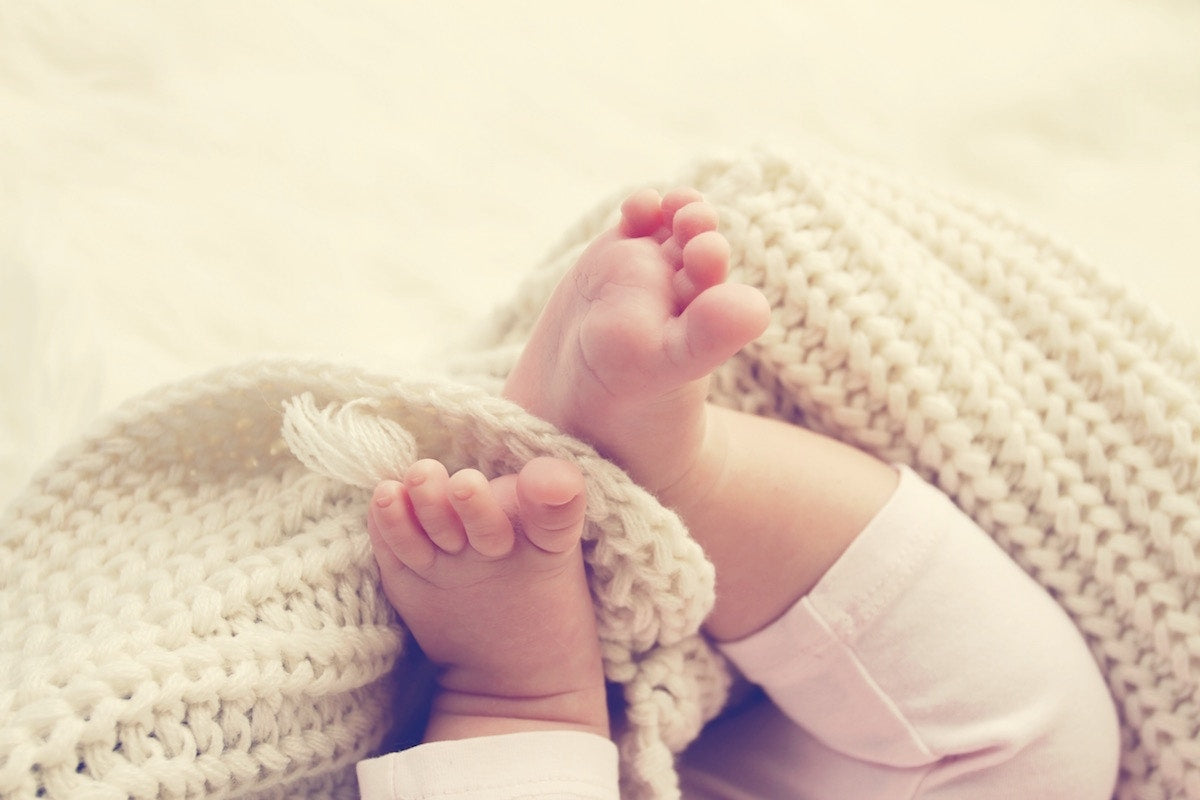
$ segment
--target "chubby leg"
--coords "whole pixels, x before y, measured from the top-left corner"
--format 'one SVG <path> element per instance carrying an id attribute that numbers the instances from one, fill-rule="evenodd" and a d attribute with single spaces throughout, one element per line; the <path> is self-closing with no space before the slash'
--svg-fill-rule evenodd
<path id="1" fill-rule="evenodd" d="M 580 546 L 585 500 L 584 481 L 576 467 L 560 460 L 542 458 L 531 461 L 517 474 L 489 480 L 473 469 L 449 475 L 439 462 L 427 460 L 414 464 L 401 481 L 385 481 L 376 488 L 370 507 L 368 526 L 385 593 L 439 673 L 426 741 L 540 730 L 578 730 L 609 736 L 605 689 L 593 611 Z"/>
<path id="2" fill-rule="evenodd" d="M 895 494 L 808 597 L 787 612 L 786 621 L 721 649 L 745 675 L 763 687 L 773 703 L 742 709 L 708 729 L 686 759 L 693 797 L 846 797 L 999 800 L 1003 798 L 1106 800 L 1112 797 L 1121 738 L 1113 702 L 1084 641 L 1060 606 L 945 496 L 905 469 Z"/>

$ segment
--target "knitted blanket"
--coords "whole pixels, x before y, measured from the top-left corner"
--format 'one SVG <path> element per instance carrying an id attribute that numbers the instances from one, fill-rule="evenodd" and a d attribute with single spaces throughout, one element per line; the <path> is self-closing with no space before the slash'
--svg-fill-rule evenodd
<path id="1" fill-rule="evenodd" d="M 713 598 L 713 571 L 676 516 L 588 447 L 498 397 L 497 390 L 555 282 L 590 238 L 612 221 L 615 198 L 583 220 L 496 315 L 478 342 L 435 376 L 383 376 L 350 366 L 271 360 L 225 369 L 136 398 L 42 469 L 0 521 L 0 798 L 355 797 L 353 763 L 380 747 L 417 678 L 403 629 L 381 594 L 362 522 L 371 485 L 423 456 L 499 474 L 541 454 L 573 459 L 590 482 L 585 545 L 608 679 L 620 689 L 623 794 L 632 798 L 678 796 L 673 760 L 726 701 L 728 667 L 697 632 Z M 768 332 L 717 373 L 713 401 L 812 427 L 915 469 L 946 492 L 1060 602 L 1084 633 L 1118 703 L 1124 727 L 1120 798 L 1200 800 L 1200 493 L 1200 357 L 1193 343 L 1066 247 L 993 210 L 851 163 L 759 154 L 702 161 L 675 182 L 695 185 L 719 208 L 739 280 L 761 287 L 775 310 Z"/>

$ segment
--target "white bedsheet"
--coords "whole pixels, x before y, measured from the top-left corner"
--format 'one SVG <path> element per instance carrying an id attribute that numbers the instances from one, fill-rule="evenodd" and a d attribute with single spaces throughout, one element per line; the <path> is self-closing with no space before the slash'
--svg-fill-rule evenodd
<path id="1" fill-rule="evenodd" d="M 488 310 L 581 212 L 625 185 L 668 178 L 686 163 L 715 150 L 770 144 L 852 153 L 996 201 L 1074 243 L 1200 336 L 1200 248 L 1200 6 L 1189 0 L 985 3 L 752 0 L 734 3 L 341 3 L 159 4 L 14 2 L 0 5 L 0 503 L 17 491 L 33 468 L 102 411 L 158 383 L 261 353 L 301 353 L 389 364 L 429 357 Z"/>

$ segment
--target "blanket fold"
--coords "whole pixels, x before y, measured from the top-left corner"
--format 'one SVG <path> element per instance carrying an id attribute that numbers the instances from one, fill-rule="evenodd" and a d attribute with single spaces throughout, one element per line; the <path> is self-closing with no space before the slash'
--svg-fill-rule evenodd
<path id="1" fill-rule="evenodd" d="M 471 465 L 493 475 L 513 471 L 538 454 L 570 459 L 582 468 L 590 487 L 585 539 L 608 679 L 623 686 L 626 709 L 620 740 L 630 791 L 659 796 L 673 784 L 672 758 L 721 707 L 728 681 L 722 662 L 696 633 L 713 600 L 713 569 L 675 516 L 588 447 L 494 395 L 459 379 L 383 377 L 342 365 L 266 360 L 214 372 L 129 402 L 114 418 L 49 464 L 5 516 L 0 564 L 6 579 L 0 593 L 4 649 L 0 653 L 0 797 L 355 797 L 354 764 L 378 749 L 393 721 L 393 701 L 406 675 L 394 672 L 407 637 L 377 586 L 378 576 L 365 534 L 365 506 L 376 481 L 398 475 L 418 457 L 437 457 L 455 469 Z"/>

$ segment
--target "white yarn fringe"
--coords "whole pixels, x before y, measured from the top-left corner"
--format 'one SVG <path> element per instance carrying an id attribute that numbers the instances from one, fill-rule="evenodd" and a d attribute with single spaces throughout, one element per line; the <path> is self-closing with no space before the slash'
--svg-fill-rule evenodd
<path id="1" fill-rule="evenodd" d="M 282 436 L 292 453 L 309 469 L 349 485 L 369 489 L 382 480 L 396 476 L 417 460 L 416 438 L 397 423 L 379 415 L 381 402 L 376 399 L 365 398 L 342 404 L 334 403 L 319 410 L 312 393 L 305 393 L 284 403 Z"/>

